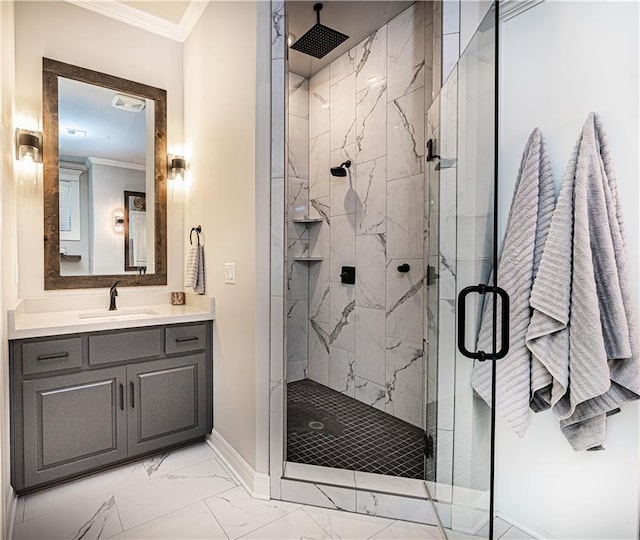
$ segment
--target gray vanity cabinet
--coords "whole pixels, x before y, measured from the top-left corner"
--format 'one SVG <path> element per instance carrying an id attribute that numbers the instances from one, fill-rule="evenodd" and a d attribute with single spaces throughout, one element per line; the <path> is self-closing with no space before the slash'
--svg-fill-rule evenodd
<path id="1" fill-rule="evenodd" d="M 23 383 L 24 443 L 24 480 L 27 485 L 37 485 L 107 464 L 127 457 L 126 438 L 127 412 L 122 403 L 122 394 L 126 380 L 126 367 L 119 367 L 90 372 L 28 380 Z"/>
<path id="2" fill-rule="evenodd" d="M 203 438 L 212 428 L 212 322 L 197 323 L 10 341 L 11 399 L 11 466 L 13 487 L 20 493 L 136 457 Z"/>
<path id="3" fill-rule="evenodd" d="M 200 436 L 205 435 L 206 416 L 205 367 L 204 352 L 196 355 L 128 366 L 127 373 L 129 384 L 128 446 L 129 456 L 144 453 Z"/>

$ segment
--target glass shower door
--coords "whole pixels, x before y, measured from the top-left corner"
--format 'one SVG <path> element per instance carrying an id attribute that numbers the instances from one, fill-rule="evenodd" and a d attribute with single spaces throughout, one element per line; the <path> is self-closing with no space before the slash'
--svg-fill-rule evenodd
<path id="1" fill-rule="evenodd" d="M 496 155 L 495 149 L 496 65 L 495 12 L 492 8 L 448 77 L 427 115 L 427 216 L 428 221 L 427 250 L 427 374 L 426 378 L 427 438 L 426 479 L 443 525 L 454 530 L 481 537 L 490 537 L 491 531 L 493 459 L 493 410 L 472 388 L 471 378 L 475 360 L 464 355 L 483 357 L 476 347 L 483 301 L 493 301 L 491 272 L 495 264 L 495 216 L 494 207 Z M 496 355 L 494 320 L 492 347 L 483 354 L 489 358 Z"/>

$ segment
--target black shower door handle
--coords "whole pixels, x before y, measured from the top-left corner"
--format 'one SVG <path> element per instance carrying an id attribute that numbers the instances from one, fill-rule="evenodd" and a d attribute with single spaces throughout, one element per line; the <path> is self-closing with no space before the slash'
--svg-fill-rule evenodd
<path id="1" fill-rule="evenodd" d="M 458 348 L 462 355 L 468 358 L 477 359 L 481 361 L 488 360 L 498 360 L 505 357 L 509 349 L 509 295 L 503 288 L 480 284 L 478 285 L 465 287 L 458 295 L 457 309 L 458 317 Z M 469 351 L 466 347 L 465 343 L 466 317 L 466 297 L 472 293 L 486 294 L 488 293 L 497 294 L 501 299 L 501 348 L 494 354 L 490 354 L 480 350 L 475 352 Z"/>

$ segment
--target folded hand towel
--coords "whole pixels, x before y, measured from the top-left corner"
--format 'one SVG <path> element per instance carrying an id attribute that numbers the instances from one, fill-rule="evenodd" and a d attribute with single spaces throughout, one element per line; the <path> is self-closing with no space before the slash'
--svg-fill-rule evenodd
<path id="1" fill-rule="evenodd" d="M 623 401 L 640 398 L 640 370 L 636 324 L 632 308 L 623 229 L 616 188 L 615 176 L 611 164 L 607 140 L 598 116 L 591 112 L 571 156 L 554 214 L 531 296 L 532 317 L 527 334 L 527 347 L 549 373 L 550 386 L 539 392 L 540 401 L 550 405 L 560 421 L 561 430 L 575 450 L 600 448 L 605 438 L 606 416 L 618 411 Z"/>
<path id="2" fill-rule="evenodd" d="M 205 293 L 205 277 L 204 254 L 204 246 L 198 243 L 197 245 L 192 245 L 189 250 L 187 256 L 187 261 L 185 273 L 185 287 L 193 288 L 194 292 L 201 295 Z"/>
<path id="3" fill-rule="evenodd" d="M 524 436 L 527 427 L 529 413 L 531 358 L 525 343 L 525 337 L 531 315 L 529 301 L 532 285 L 539 265 L 555 202 L 554 185 L 547 148 L 540 131 L 537 127 L 530 135 L 524 150 L 515 188 L 498 267 L 499 285 L 506 290 L 510 297 L 510 345 L 508 355 L 497 362 L 496 412 L 502 416 L 519 436 Z M 476 362 L 473 369 L 472 384 L 478 394 L 491 406 L 492 361 Z M 492 351 L 493 299 L 487 295 L 482 313 L 477 350 Z M 497 323 L 498 343 L 500 342 L 501 329 L 499 319 Z"/>

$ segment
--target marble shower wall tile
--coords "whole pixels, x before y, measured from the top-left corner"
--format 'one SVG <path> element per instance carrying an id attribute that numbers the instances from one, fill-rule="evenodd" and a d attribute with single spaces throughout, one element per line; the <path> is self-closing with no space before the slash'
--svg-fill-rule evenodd
<path id="1" fill-rule="evenodd" d="M 308 215 L 308 202 L 309 198 L 308 191 L 308 180 L 304 178 L 300 178 L 290 175 L 288 179 L 288 203 L 287 216 L 289 220 L 304 218 Z"/>
<path id="2" fill-rule="evenodd" d="M 298 117 L 308 119 L 309 117 L 309 80 L 301 76 L 289 71 L 288 78 L 289 106 L 289 114 Z"/>
<path id="3" fill-rule="evenodd" d="M 306 359 L 292 361 L 288 361 L 287 366 L 287 383 L 294 382 L 306 379 L 308 375 L 308 358 L 304 358 Z"/>
<path id="4" fill-rule="evenodd" d="M 308 224 L 309 252 L 310 256 L 315 257 L 323 257 L 327 263 L 330 256 L 330 225 L 325 221 Z"/>
<path id="5" fill-rule="evenodd" d="M 355 289 L 353 285 L 347 285 L 337 282 L 332 281 L 330 285 L 330 324 L 329 345 L 353 352 L 355 351 Z"/>
<path id="6" fill-rule="evenodd" d="M 383 79 L 366 87 L 357 93 L 356 98 L 356 162 L 360 163 L 384 156 L 386 152 L 386 138 L 387 106 L 387 88 L 386 81 Z"/>
<path id="7" fill-rule="evenodd" d="M 289 176 L 306 179 L 308 180 L 309 176 L 309 140 L 308 136 L 309 128 L 309 119 L 294 116 L 290 114 L 289 119 L 288 144 L 288 170 Z"/>
<path id="8" fill-rule="evenodd" d="M 355 143 L 355 126 L 356 120 L 355 93 L 355 75 L 351 74 L 330 87 L 330 123 L 331 129 L 330 146 L 331 150 L 339 149 Z"/>
<path id="9" fill-rule="evenodd" d="M 329 261 L 325 260 L 321 262 L 315 263 L 309 265 L 309 319 L 313 321 L 320 322 L 328 324 L 330 320 L 330 292 L 329 269 Z"/>
<path id="10" fill-rule="evenodd" d="M 359 92 L 369 86 L 385 79 L 387 75 L 387 24 L 370 35 L 356 46 L 356 60 L 355 64 L 356 78 L 356 91 Z"/>
<path id="11" fill-rule="evenodd" d="M 386 379 L 385 365 L 386 353 L 385 328 L 385 310 L 357 307 L 355 320 L 356 328 L 356 350 L 358 357 L 358 361 L 356 365 L 356 376 L 371 382 L 375 383 L 379 386 L 384 386 Z M 366 392 L 372 391 L 370 387 Z"/>
<path id="12" fill-rule="evenodd" d="M 273 0 L 272 3 L 271 14 L 272 18 L 271 33 L 271 44 L 272 48 L 271 57 L 273 59 L 283 59 L 285 56 L 285 4 L 283 0 Z"/>
<path id="13" fill-rule="evenodd" d="M 355 240 L 356 236 L 355 231 L 355 214 L 347 214 L 345 215 L 334 216 L 331 218 L 330 239 L 331 243 L 330 258 L 330 281 L 335 282 L 340 282 L 341 266 L 355 266 Z"/>
<path id="14" fill-rule="evenodd" d="M 287 303 L 286 327 L 287 331 L 287 355 L 288 363 L 301 360 L 308 358 L 308 300 L 292 300 Z"/>
<path id="15" fill-rule="evenodd" d="M 432 95 L 434 99 L 439 93 L 442 86 L 442 30 L 442 2 L 437 1 L 431 3 L 433 10 L 433 62 Z"/>
<path id="16" fill-rule="evenodd" d="M 385 276 L 387 259 L 386 252 L 386 239 L 383 233 L 371 235 L 356 235 L 356 250 L 357 272 L 355 290 L 356 306 L 384 310 L 386 303 L 386 280 Z"/>
<path id="17" fill-rule="evenodd" d="M 330 162 L 332 167 L 337 166 L 348 160 L 352 162 L 351 167 L 347 169 L 347 175 L 344 177 L 330 177 L 331 216 L 347 214 L 351 214 L 356 212 L 356 187 L 357 167 L 355 164 L 355 151 L 356 147 L 352 144 L 347 147 L 332 151 L 330 155 Z"/>
<path id="18" fill-rule="evenodd" d="M 356 178 L 356 197 L 355 201 L 356 223 L 356 231 L 357 235 L 366 234 L 384 234 L 387 230 L 387 183 L 386 158 L 382 157 L 375 160 L 357 165 Z"/>
<path id="19" fill-rule="evenodd" d="M 352 74 L 354 71 L 356 56 L 356 48 L 354 47 L 335 60 L 330 65 L 330 83 L 332 86 L 347 76 Z"/>
<path id="20" fill-rule="evenodd" d="M 330 67 L 327 66 L 315 74 L 309 81 L 309 138 L 312 139 L 330 130 Z"/>
<path id="21" fill-rule="evenodd" d="M 329 385 L 329 324 L 315 321 L 314 319 L 310 319 L 309 324 L 309 363 L 308 374 L 310 379 L 326 386 Z"/>
<path id="22" fill-rule="evenodd" d="M 308 153 L 309 165 L 309 195 L 310 199 L 315 199 L 329 196 L 330 192 L 330 182 L 331 178 L 330 171 L 331 166 L 330 161 L 329 142 L 330 134 L 327 132 L 309 140 L 309 149 Z"/>
<path id="23" fill-rule="evenodd" d="M 386 336 L 418 343 L 422 343 L 423 339 L 424 281 L 424 263 L 422 259 L 390 259 L 387 268 L 386 295 Z M 397 267 L 406 262 L 410 265 L 410 271 L 405 273 L 398 272 Z"/>
<path id="24" fill-rule="evenodd" d="M 390 180 L 423 173 L 424 153 L 424 87 L 401 97 L 397 98 L 388 103 L 387 120 L 387 175 Z"/>
<path id="25" fill-rule="evenodd" d="M 424 245 L 424 175 L 422 174 L 387 182 L 387 258 L 392 259 L 413 259 L 423 257 Z"/>
<path id="26" fill-rule="evenodd" d="M 404 420 L 416 426 L 423 428 L 423 410 L 424 406 L 422 393 L 423 367 L 423 349 L 422 344 L 399 340 L 394 338 L 387 338 L 386 375 L 386 412 Z"/>
<path id="27" fill-rule="evenodd" d="M 315 198 L 310 198 L 309 203 L 309 216 L 312 218 L 322 218 L 326 224 L 326 225 L 330 225 L 331 218 L 330 215 L 330 196 Z"/>
<path id="28" fill-rule="evenodd" d="M 394 100 L 424 86 L 424 69 L 425 65 L 424 36 L 425 27 L 424 18 L 424 12 L 425 6 L 423 2 L 416 2 L 408 9 L 388 23 L 388 100 Z"/>
<path id="29" fill-rule="evenodd" d="M 356 360 L 354 352 L 345 350 L 334 346 L 330 346 L 329 386 L 333 389 L 351 397 L 355 397 L 355 364 Z"/>
<path id="30" fill-rule="evenodd" d="M 380 385 L 366 379 L 355 376 L 355 399 L 382 411 L 385 411 L 386 393 L 385 385 Z"/>

